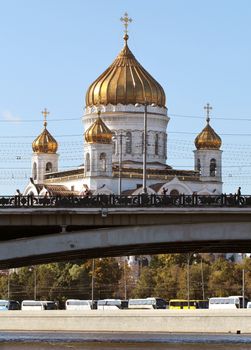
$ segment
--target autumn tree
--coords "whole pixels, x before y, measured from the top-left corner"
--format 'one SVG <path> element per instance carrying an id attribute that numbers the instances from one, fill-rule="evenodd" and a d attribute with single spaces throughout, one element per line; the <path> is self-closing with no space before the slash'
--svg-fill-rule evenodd
<path id="1" fill-rule="evenodd" d="M 234 271 L 235 265 L 234 263 L 222 258 L 218 258 L 211 266 L 209 279 L 208 281 L 209 295 L 217 297 L 224 296 L 228 296 L 237 292 L 236 287 L 235 273 Z"/>
<path id="2" fill-rule="evenodd" d="M 135 288 L 132 293 L 133 298 L 144 298 L 148 297 L 153 296 L 154 290 L 154 289 L 156 285 L 154 274 L 155 273 L 152 268 L 147 267 L 143 267 L 138 281 Z"/>

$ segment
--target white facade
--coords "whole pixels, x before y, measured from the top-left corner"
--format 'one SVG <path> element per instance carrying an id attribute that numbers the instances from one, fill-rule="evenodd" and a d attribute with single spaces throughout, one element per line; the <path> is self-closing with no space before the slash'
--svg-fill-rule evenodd
<path id="1" fill-rule="evenodd" d="M 86 107 L 84 117 L 83 115 L 84 130 L 87 130 L 94 122 L 97 118 L 97 110 L 101 109 L 103 121 L 115 135 L 123 134 L 122 143 L 122 157 L 124 162 L 128 160 L 142 163 L 143 143 L 144 115 L 144 106 L 138 107 L 131 105 L 120 105 L 114 106 L 110 104 L 109 106 Z M 159 162 L 165 164 L 167 156 L 167 136 L 166 131 L 169 120 L 166 108 L 147 106 L 148 138 L 148 162 Z M 118 161 L 120 149 L 119 148 L 118 141 L 114 141 L 114 144 L 112 158 L 113 163 Z"/>
<path id="2" fill-rule="evenodd" d="M 221 182 L 222 176 L 222 151 L 217 149 L 203 149 L 199 150 L 195 150 L 194 152 L 195 164 L 195 169 L 200 172 L 201 177 L 201 181 L 206 182 L 210 182 L 214 181 L 217 182 Z"/>
<path id="3" fill-rule="evenodd" d="M 54 153 L 33 153 L 32 158 L 32 177 L 34 181 L 34 183 L 39 184 L 44 182 L 45 176 L 47 174 L 58 171 L 58 154 Z"/>

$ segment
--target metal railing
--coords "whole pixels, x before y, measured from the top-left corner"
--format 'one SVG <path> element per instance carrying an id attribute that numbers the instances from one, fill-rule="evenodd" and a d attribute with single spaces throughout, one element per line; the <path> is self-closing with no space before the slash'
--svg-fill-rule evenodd
<path id="1" fill-rule="evenodd" d="M 243 195 L 224 194 L 218 195 L 199 195 L 195 194 L 191 195 L 185 195 L 183 194 L 175 196 L 151 194 L 129 195 L 107 195 L 101 194 L 84 197 L 85 196 L 34 196 L 30 195 L 26 196 L 19 195 L 13 196 L 0 196 L 0 209 L 7 208 L 138 208 L 145 207 L 145 208 L 182 207 L 251 207 L 251 195 L 241 196 Z"/>

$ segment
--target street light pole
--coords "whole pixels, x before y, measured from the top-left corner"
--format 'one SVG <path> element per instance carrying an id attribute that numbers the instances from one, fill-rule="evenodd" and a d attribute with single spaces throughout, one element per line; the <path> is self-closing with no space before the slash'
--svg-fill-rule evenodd
<path id="1" fill-rule="evenodd" d="M 125 257 L 124 262 L 124 298 L 126 301 L 127 297 L 127 278 L 126 269 L 127 261 Z"/>
<path id="2" fill-rule="evenodd" d="M 94 278 L 95 264 L 95 260 L 93 257 L 92 262 L 92 274 L 91 293 L 92 303 L 92 307 L 93 309 L 94 301 Z"/>
<path id="3" fill-rule="evenodd" d="M 7 293 L 7 297 L 9 301 L 10 298 L 10 270 L 8 270 L 8 278 Z"/>
<path id="4" fill-rule="evenodd" d="M 119 166 L 118 167 L 118 195 L 121 195 L 122 189 L 122 157 L 123 141 L 123 136 L 124 136 L 121 131 L 119 134 L 120 135 L 115 135 L 113 136 L 113 140 L 117 140 L 118 150 L 119 155 L 118 162 Z"/>
<path id="5" fill-rule="evenodd" d="M 242 274 L 242 289 L 243 299 L 242 308 L 246 307 L 245 306 L 245 270 L 243 267 Z"/>
<path id="6" fill-rule="evenodd" d="M 37 275 L 36 266 L 32 266 L 28 269 L 32 274 L 33 272 L 33 281 L 34 285 L 33 288 L 33 292 L 34 300 L 36 300 L 37 296 Z"/>
<path id="7" fill-rule="evenodd" d="M 147 157 L 147 104 L 145 101 L 144 108 L 144 140 L 143 157 L 143 193 L 145 194 L 147 193 L 146 180 L 146 175 Z"/>
<path id="8" fill-rule="evenodd" d="M 242 304 L 242 308 L 246 307 L 245 306 L 245 269 L 243 264 L 242 273 L 242 300 L 243 298 Z M 244 259 L 244 254 L 242 254 L 242 264 Z"/>
<path id="9" fill-rule="evenodd" d="M 205 293 L 204 278 L 203 263 L 202 256 L 201 259 L 201 276 L 202 292 L 202 299 L 205 300 Z"/>
<path id="10" fill-rule="evenodd" d="M 118 194 L 121 195 L 122 187 L 122 179 L 121 175 L 122 169 L 122 136 L 123 136 L 121 132 L 119 135 L 119 177 L 118 190 Z"/>
<path id="11" fill-rule="evenodd" d="M 37 276 L 36 265 L 34 268 L 34 300 L 38 299 L 37 298 Z"/>
<path id="12" fill-rule="evenodd" d="M 188 309 L 190 309 L 190 263 L 191 253 L 188 253 L 187 256 L 187 295 L 188 305 Z"/>

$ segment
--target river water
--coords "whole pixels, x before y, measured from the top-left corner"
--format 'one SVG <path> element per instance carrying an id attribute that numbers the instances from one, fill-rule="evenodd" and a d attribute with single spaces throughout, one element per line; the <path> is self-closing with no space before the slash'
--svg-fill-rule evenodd
<path id="1" fill-rule="evenodd" d="M 196 334 L 179 334 L 157 333 L 138 334 L 134 333 L 66 333 L 55 332 L 51 333 L 21 332 L 0 332 L 0 350 L 75 350 L 141 350 L 202 350 L 251 350 L 251 335 L 238 335 L 234 334 L 220 335 Z"/>

